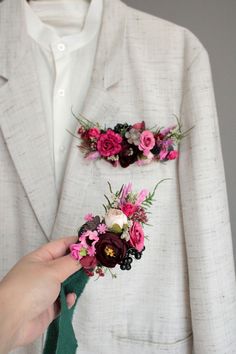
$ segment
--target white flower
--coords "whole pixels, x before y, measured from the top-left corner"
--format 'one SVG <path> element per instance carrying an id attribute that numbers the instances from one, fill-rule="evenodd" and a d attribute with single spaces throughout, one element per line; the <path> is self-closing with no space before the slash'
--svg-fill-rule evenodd
<path id="1" fill-rule="evenodd" d="M 112 208 L 110 209 L 109 209 L 105 216 L 105 222 L 108 228 L 112 230 L 113 226 L 118 225 L 118 227 L 122 230 L 125 224 L 126 226 L 128 222 L 127 216 L 121 211 L 122 210 Z"/>
<path id="2" fill-rule="evenodd" d="M 120 239 L 125 239 L 125 240 L 127 243 L 130 239 L 130 235 L 128 230 L 125 230 L 120 237 L 122 238 Z"/>
<path id="3" fill-rule="evenodd" d="M 140 135 L 141 135 L 140 133 L 137 129 L 133 128 L 130 129 L 130 130 L 125 133 L 125 136 L 130 144 L 134 144 L 134 145 L 138 146 L 140 142 Z"/>

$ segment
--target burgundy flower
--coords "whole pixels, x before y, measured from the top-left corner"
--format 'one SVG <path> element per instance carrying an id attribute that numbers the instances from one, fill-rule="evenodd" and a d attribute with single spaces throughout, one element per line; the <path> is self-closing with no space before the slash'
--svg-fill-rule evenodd
<path id="1" fill-rule="evenodd" d="M 99 152 L 101 156 L 107 157 L 112 156 L 118 154 L 121 150 L 122 149 L 121 145 L 122 141 L 122 137 L 121 136 L 110 129 L 108 129 L 106 133 L 102 133 L 99 138 L 97 144 L 97 149 Z"/>
<path id="2" fill-rule="evenodd" d="M 95 268 L 97 264 L 97 261 L 95 257 L 93 256 L 85 256 L 80 259 L 80 264 L 81 264 L 83 268 L 88 269 Z"/>
<path id="3" fill-rule="evenodd" d="M 122 149 L 120 153 L 119 154 L 119 162 L 121 166 L 121 167 L 125 168 L 137 161 L 137 157 L 140 152 L 140 151 L 137 146 L 128 144 L 128 142 L 123 141 L 122 145 Z"/>
<path id="4" fill-rule="evenodd" d="M 99 240 L 96 244 L 96 257 L 98 261 L 99 262 L 104 266 L 106 267 L 113 268 L 118 264 L 121 262 L 125 255 L 127 250 L 127 244 L 125 240 L 121 239 L 119 235 L 111 232 L 106 233 L 99 236 Z"/>

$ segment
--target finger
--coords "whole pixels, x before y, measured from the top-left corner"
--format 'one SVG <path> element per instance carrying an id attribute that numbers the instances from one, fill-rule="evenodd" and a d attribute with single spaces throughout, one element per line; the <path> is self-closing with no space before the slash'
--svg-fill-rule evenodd
<path id="1" fill-rule="evenodd" d="M 69 309 L 71 309 L 75 303 L 76 299 L 76 294 L 74 293 L 69 293 L 68 295 L 67 293 L 66 299 L 67 305 Z"/>
<path id="2" fill-rule="evenodd" d="M 61 283 L 71 275 L 77 271 L 82 267 L 80 263 L 71 256 L 71 254 L 65 256 L 54 260 L 51 264 L 51 266 L 56 274 L 57 278 Z"/>
<path id="3" fill-rule="evenodd" d="M 53 241 L 52 241 L 47 244 L 46 244 L 35 251 L 31 253 L 31 255 L 44 261 L 47 261 L 51 260 L 56 259 L 65 255 L 70 245 L 71 244 L 75 243 L 78 239 L 78 237 L 76 236 L 70 236 L 63 238 Z"/>

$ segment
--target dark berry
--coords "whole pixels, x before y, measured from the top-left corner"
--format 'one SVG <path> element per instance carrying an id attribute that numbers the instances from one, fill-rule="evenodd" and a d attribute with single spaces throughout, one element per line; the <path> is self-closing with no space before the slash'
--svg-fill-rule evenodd
<path id="1" fill-rule="evenodd" d="M 153 155 L 158 155 L 160 153 L 161 149 L 161 147 L 157 145 L 155 145 L 151 151 L 151 153 L 155 154 Z"/>
<path id="2" fill-rule="evenodd" d="M 141 257 L 141 253 L 137 252 L 135 255 L 136 260 L 137 259 L 140 259 Z"/>
<path id="3" fill-rule="evenodd" d="M 121 264 L 120 267 L 121 270 L 125 270 L 126 268 L 125 264 Z"/>

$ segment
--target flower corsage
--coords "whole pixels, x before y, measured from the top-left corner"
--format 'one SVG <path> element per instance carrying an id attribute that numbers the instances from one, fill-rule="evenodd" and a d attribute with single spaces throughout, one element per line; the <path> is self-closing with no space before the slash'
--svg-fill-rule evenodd
<path id="1" fill-rule="evenodd" d="M 123 185 L 119 191 L 113 192 L 111 185 L 108 183 L 111 195 L 109 198 L 105 195 L 108 204 L 104 205 L 105 215 L 101 217 L 97 215 L 89 214 L 85 216 L 85 222 L 80 228 L 78 232 L 78 242 L 70 246 L 71 256 L 77 260 L 79 260 L 84 270 L 88 276 L 92 276 L 96 273 L 98 277 L 103 276 L 108 269 L 113 277 L 117 277 L 110 269 L 119 266 L 121 270 L 130 270 L 133 259 L 140 259 L 145 248 L 144 242 L 146 237 L 144 230 L 144 225 L 148 223 L 147 209 L 152 205 L 157 187 L 164 179 L 157 184 L 151 193 L 144 189 L 139 192 L 134 192 L 132 188 L 132 184 Z"/>
<path id="2" fill-rule="evenodd" d="M 147 164 L 153 161 L 165 162 L 169 160 L 175 160 L 179 155 L 179 151 L 174 148 L 187 134 L 193 127 L 182 133 L 182 127 L 176 115 L 177 124 L 164 128 L 153 127 L 152 129 L 147 128 L 144 121 L 132 125 L 127 123 L 118 123 L 113 129 L 102 127 L 97 123 L 92 122 L 80 114 L 78 118 L 72 111 L 73 116 L 79 121 L 80 125 L 77 131 L 78 136 L 70 133 L 81 141 L 78 147 L 82 152 L 87 160 L 91 160 L 104 159 L 115 167 L 120 166 L 124 168 L 134 163 L 140 166 Z"/>

